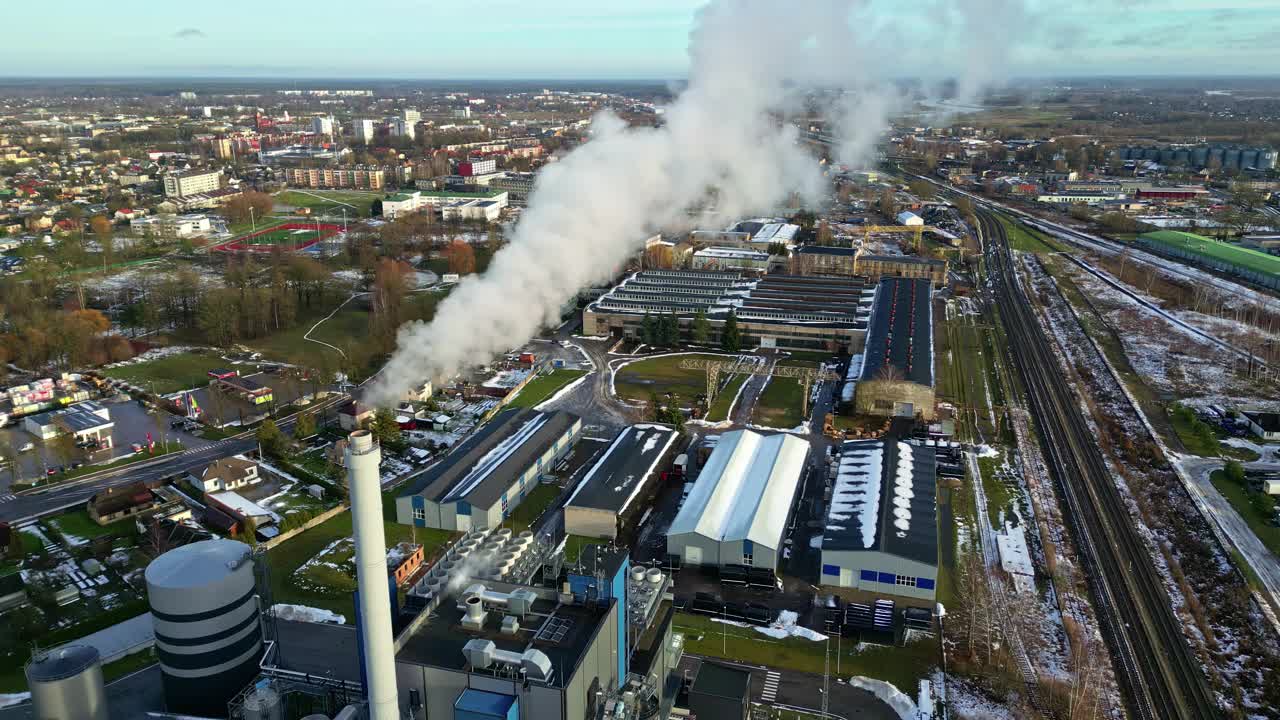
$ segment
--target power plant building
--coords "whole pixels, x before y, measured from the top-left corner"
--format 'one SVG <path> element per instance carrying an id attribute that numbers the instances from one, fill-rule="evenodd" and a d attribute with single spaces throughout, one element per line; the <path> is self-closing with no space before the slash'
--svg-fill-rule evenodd
<path id="1" fill-rule="evenodd" d="M 660 570 L 631 566 L 626 549 L 587 546 L 577 562 L 551 578 L 553 587 L 500 580 L 455 548 L 437 580 L 440 590 L 396 642 L 396 676 L 403 708 L 411 718 L 505 718 L 529 720 L 596 720 L 601 717 L 629 718 L 666 717 L 674 698 L 673 672 L 679 663 L 680 644 L 673 642 L 670 579 Z"/>
<path id="2" fill-rule="evenodd" d="M 572 447 L 581 433 L 581 418 L 565 412 L 545 413 L 527 409 L 510 409 L 502 412 L 428 471 L 417 478 L 396 501 L 397 521 L 404 524 L 466 532 L 473 529 L 498 527 L 509 516 L 541 479 Z"/>
<path id="3" fill-rule="evenodd" d="M 854 397 L 855 411 L 860 414 L 900 417 L 920 417 L 931 421 L 935 415 L 932 315 L 930 281 L 921 279 L 883 278 L 879 283 Z"/>
<path id="4" fill-rule="evenodd" d="M 665 270 L 645 270 L 633 274 L 583 310 L 583 334 L 593 336 L 613 335 L 639 339 L 645 315 L 676 315 L 682 337 L 688 341 L 697 312 L 705 313 L 710 329 L 710 343 L 716 343 L 730 313 L 734 313 L 744 346 L 832 352 L 857 352 L 865 338 L 868 316 L 876 289 L 858 278 L 814 277 L 774 274 L 757 276 L 736 272 Z"/>
<path id="5" fill-rule="evenodd" d="M 685 565 L 719 566 L 738 565 L 777 571 L 786 527 L 804 470 L 809 446 L 803 439 L 787 433 L 766 436 L 750 430 L 739 430 L 723 434 L 702 469 L 688 497 L 667 531 L 667 553 Z"/>
<path id="6" fill-rule="evenodd" d="M 620 524 L 643 505 L 639 500 L 652 489 L 663 460 L 680 435 L 673 427 L 655 424 L 644 424 L 626 427 L 613 441 L 578 484 L 564 505 L 564 521 L 566 534 L 615 540 L 618 535 Z"/>
<path id="7" fill-rule="evenodd" d="M 210 716 L 225 715 L 228 702 L 256 676 L 263 648 L 254 571 L 249 546 L 234 540 L 217 539 L 193 543 L 170 550 L 151 562 L 145 570 L 148 597 L 154 624 L 155 649 L 161 670 L 166 704 L 171 712 Z"/>
<path id="8" fill-rule="evenodd" d="M 938 560 L 936 493 L 936 457 L 933 449 L 900 442 L 872 441 L 846 441 L 841 447 L 838 468 L 822 540 L 820 584 L 909 598 L 930 607 L 935 598 Z"/>

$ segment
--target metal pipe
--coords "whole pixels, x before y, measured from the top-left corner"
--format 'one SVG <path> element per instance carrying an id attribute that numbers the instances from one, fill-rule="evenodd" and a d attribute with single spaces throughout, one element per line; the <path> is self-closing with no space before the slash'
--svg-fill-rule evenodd
<path id="1" fill-rule="evenodd" d="M 386 559 L 386 548 L 380 489 L 380 447 L 368 431 L 360 430 L 350 433 L 346 455 L 353 524 L 363 643 L 367 675 L 367 694 L 370 720 L 399 720 L 395 664 Z"/>

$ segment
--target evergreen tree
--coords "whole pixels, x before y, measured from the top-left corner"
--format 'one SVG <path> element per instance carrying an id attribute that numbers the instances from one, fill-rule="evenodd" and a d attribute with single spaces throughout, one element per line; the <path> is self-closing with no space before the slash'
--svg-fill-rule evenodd
<path id="1" fill-rule="evenodd" d="M 643 344 L 655 344 L 655 323 L 654 319 L 649 312 L 646 312 L 642 321 L 640 333 L 640 339 Z"/>
<path id="2" fill-rule="evenodd" d="M 669 313 L 663 340 L 665 346 L 674 348 L 678 346 L 680 342 L 680 329 L 678 317 L 673 309 Z"/>
<path id="3" fill-rule="evenodd" d="M 656 392 L 651 391 L 649 399 L 650 413 L 651 419 L 657 422 L 663 422 L 665 410 Z"/>
<path id="4" fill-rule="evenodd" d="M 695 315 L 691 329 L 691 339 L 694 344 L 704 345 L 710 340 L 710 326 L 705 311 L 700 309 Z"/>
<path id="5" fill-rule="evenodd" d="M 731 310 L 722 329 L 721 336 L 721 349 L 726 352 L 735 353 L 741 349 L 741 338 L 739 329 L 737 323 L 736 312 Z"/>

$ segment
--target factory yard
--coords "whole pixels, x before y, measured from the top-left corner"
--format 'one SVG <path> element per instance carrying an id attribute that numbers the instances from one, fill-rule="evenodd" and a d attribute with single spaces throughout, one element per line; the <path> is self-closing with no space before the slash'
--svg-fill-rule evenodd
<path id="1" fill-rule="evenodd" d="M 354 618 L 354 607 L 351 593 L 354 588 L 352 529 L 351 512 L 345 511 L 267 550 L 266 556 L 270 574 L 271 600 L 272 604 L 288 604 L 316 607 L 342 615 L 351 623 Z M 384 526 L 388 548 L 400 542 L 414 542 L 423 545 L 428 560 L 451 540 L 452 533 L 428 528 L 415 528 L 395 523 L 393 498 L 384 497 Z"/>

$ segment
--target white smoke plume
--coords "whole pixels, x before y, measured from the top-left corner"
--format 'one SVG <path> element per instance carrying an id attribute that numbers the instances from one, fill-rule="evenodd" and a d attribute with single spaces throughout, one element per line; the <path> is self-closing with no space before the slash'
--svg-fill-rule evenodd
<path id="1" fill-rule="evenodd" d="M 407 324 L 399 333 L 397 351 L 370 390 L 369 403 L 390 406 L 417 380 L 449 378 L 466 366 L 479 364 L 531 338 L 542 326 L 557 322 L 560 308 L 583 287 L 609 279 L 654 231 L 689 228 L 691 213 L 712 206 L 719 219 L 774 212 L 795 192 L 807 203 L 818 202 L 828 189 L 822 166 L 800 141 L 794 122 L 813 93 L 841 93 L 828 109 L 839 139 L 835 159 L 853 167 L 864 161 L 905 99 L 892 81 L 903 53 L 929 53 L 917 30 L 898 27 L 872 2 L 860 0 L 714 0 L 698 13 L 690 40 L 690 69 L 687 86 L 666 109 L 660 128 L 631 128 L 609 111 L 594 118 L 591 139 L 542 171 L 509 244 L 496 254 L 484 276 L 467 276 L 440 305 L 432 322 Z M 994 49 L 955 53 L 945 69 L 963 78 L 965 60 L 975 61 L 975 86 L 990 79 Z M 920 13 L 898 13 L 899 23 L 929 22 Z M 979 0 L 982 10 L 1020 0 Z M 971 33 L 972 19 L 954 25 Z M 1004 39 L 985 37 L 986 42 L 1005 47 Z"/>

